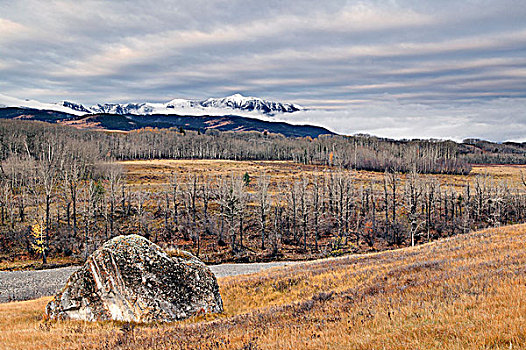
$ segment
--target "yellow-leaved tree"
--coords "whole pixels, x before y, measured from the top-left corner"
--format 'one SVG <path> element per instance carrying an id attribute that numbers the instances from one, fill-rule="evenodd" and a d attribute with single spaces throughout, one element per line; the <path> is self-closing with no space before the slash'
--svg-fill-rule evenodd
<path id="1" fill-rule="evenodd" d="M 34 241 L 31 243 L 33 250 L 42 255 L 42 263 L 45 264 L 47 263 L 47 257 L 46 255 L 47 251 L 47 247 L 46 240 L 44 234 L 45 229 L 42 224 L 37 223 L 31 226 L 31 235 Z"/>

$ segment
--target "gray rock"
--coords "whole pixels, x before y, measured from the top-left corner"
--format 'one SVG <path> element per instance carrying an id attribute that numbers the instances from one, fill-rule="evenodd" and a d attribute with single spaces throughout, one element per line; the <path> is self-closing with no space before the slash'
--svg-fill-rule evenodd
<path id="1" fill-rule="evenodd" d="M 196 314 L 222 312 L 223 306 L 216 278 L 207 266 L 190 253 L 181 250 L 175 257 L 170 257 L 156 245 L 143 237 L 136 235 L 119 236 L 107 242 L 89 257 L 83 267 L 71 275 L 65 286 L 46 307 L 46 314 L 53 319 L 69 319 L 93 321 L 100 320 L 114 320 L 146 323 L 153 322 L 167 322 L 184 319 Z"/>

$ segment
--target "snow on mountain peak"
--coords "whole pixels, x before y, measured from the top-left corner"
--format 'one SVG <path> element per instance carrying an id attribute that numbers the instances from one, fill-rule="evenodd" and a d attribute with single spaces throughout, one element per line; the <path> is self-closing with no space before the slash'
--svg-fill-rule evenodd
<path id="1" fill-rule="evenodd" d="M 238 102 L 242 102 L 250 100 L 261 100 L 261 99 L 254 97 L 250 97 L 244 96 L 241 94 L 238 93 L 231 95 L 224 98 L 226 100 L 230 100 Z"/>
<path id="2" fill-rule="evenodd" d="M 176 98 L 164 103 L 112 103 L 98 104 L 87 107 L 81 104 L 64 100 L 58 103 L 53 104 L 49 103 L 42 103 L 32 100 L 24 100 L 13 98 L 0 94 L 0 107 L 17 107 L 53 110 L 78 115 L 97 113 L 126 114 L 146 115 L 153 114 L 210 115 L 219 115 L 232 114 L 256 116 L 262 114 L 270 116 L 283 113 L 291 113 L 302 110 L 304 108 L 294 104 L 264 100 L 260 98 L 243 96 L 242 94 L 237 93 L 232 95 L 221 98 L 210 98 L 203 100 L 196 100 Z"/>
<path id="3" fill-rule="evenodd" d="M 166 104 L 173 105 L 186 104 L 191 100 L 179 98 L 176 98 L 171 100 Z"/>
<path id="4" fill-rule="evenodd" d="M 8 96 L 0 94 L 0 108 L 14 107 L 23 108 L 37 109 L 42 110 L 49 110 L 67 113 L 77 115 L 82 115 L 87 113 L 83 112 L 67 107 L 61 103 L 45 103 L 30 99 L 21 99 Z"/>
<path id="5" fill-rule="evenodd" d="M 81 104 L 64 100 L 56 104 L 59 106 L 65 107 L 71 109 L 75 111 L 86 113 L 91 113 L 91 110 L 88 109 Z"/>
<path id="6" fill-rule="evenodd" d="M 273 115 L 277 113 L 293 113 L 302 109 L 293 104 L 269 101 L 254 97 L 246 97 L 238 93 L 222 98 L 210 98 L 201 102 L 201 105 L 205 107 L 227 108 L 252 112 L 257 112 L 269 115 Z"/>

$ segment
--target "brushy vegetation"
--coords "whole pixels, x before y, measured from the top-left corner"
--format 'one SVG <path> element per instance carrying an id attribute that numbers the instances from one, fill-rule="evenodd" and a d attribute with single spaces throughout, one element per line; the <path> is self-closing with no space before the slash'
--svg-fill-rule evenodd
<path id="1" fill-rule="evenodd" d="M 45 258 L 68 257 L 81 261 L 106 240 L 120 234 L 138 233 L 167 248 L 190 250 L 206 262 L 308 259 L 339 255 L 348 252 L 363 252 L 423 243 L 442 237 L 488 227 L 523 222 L 526 209 L 526 199 L 520 166 L 475 168 L 471 175 L 447 175 L 378 173 L 363 171 L 342 171 L 334 167 L 270 161 L 168 160 L 132 161 L 98 164 L 90 178 L 86 169 L 68 161 L 58 161 L 58 165 L 9 160 L 2 162 L 5 177 L 0 177 L 0 248 L 0 260 L 36 259 L 44 251 Z M 32 228 L 35 222 L 46 228 L 35 237 Z M 46 237 L 39 243 L 45 250 L 36 250 L 41 233 Z"/>
<path id="2" fill-rule="evenodd" d="M 219 280 L 225 307 L 225 314 L 200 317 L 173 324 L 139 325 L 115 323 L 53 322 L 42 320 L 43 307 L 49 298 L 0 305 L 0 344 L 6 349 L 212 349 L 489 349 L 518 349 L 526 346 L 526 245 L 526 225 L 517 225 L 462 235 L 415 247 L 364 255 L 357 255 L 308 263 L 252 275 L 223 278 Z"/>

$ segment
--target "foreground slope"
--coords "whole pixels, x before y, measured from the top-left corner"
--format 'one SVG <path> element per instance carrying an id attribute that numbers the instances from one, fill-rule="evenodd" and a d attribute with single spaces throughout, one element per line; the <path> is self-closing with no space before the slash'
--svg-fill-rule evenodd
<path id="1" fill-rule="evenodd" d="M 68 322 L 53 323 L 40 321 L 43 308 L 48 299 L 0 305 L 0 342 L 7 348 L 52 348 L 64 343 L 63 348 L 99 348 L 142 349 L 187 348 L 304 349 L 409 349 L 508 349 L 525 348 L 526 341 L 526 225 L 518 225 L 459 236 L 416 247 L 367 255 L 360 255 L 303 264 L 242 277 L 227 277 L 219 280 L 226 314 L 167 325 L 152 327 L 105 323 L 95 324 Z"/>

